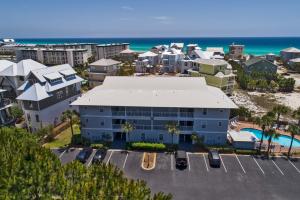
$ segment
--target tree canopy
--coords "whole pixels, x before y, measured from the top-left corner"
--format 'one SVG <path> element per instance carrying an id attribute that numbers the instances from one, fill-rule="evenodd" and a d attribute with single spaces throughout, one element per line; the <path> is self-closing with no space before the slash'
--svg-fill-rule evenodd
<path id="1" fill-rule="evenodd" d="M 167 200 L 172 199 L 171 195 L 166 195 L 162 193 L 151 195 L 151 192 L 144 181 L 138 180 L 130 180 L 124 177 L 123 172 L 111 165 L 106 166 L 105 164 L 93 165 L 88 168 L 76 161 L 70 163 L 62 166 L 59 160 L 49 149 L 39 146 L 37 139 L 34 135 L 27 133 L 24 129 L 9 128 L 5 127 L 0 129 L 0 199 L 127 199 L 144 199 Z"/>

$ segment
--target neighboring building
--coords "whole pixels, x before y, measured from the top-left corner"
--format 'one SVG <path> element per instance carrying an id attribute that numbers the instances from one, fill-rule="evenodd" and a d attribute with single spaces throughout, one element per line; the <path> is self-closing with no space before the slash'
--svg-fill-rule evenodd
<path id="1" fill-rule="evenodd" d="M 0 127 L 3 126 L 7 125 L 11 123 L 12 123 L 13 119 L 10 112 L 10 108 L 12 105 L 11 100 L 7 98 L 5 98 L 4 94 L 6 91 L 7 90 L 0 89 Z"/>
<path id="2" fill-rule="evenodd" d="M 126 49 L 120 52 L 120 59 L 124 62 L 133 62 L 136 58 L 136 52 L 132 50 L 128 49 Z"/>
<path id="3" fill-rule="evenodd" d="M 290 69 L 294 71 L 300 72 L 300 58 L 297 58 L 289 60 L 288 64 L 290 65 L 288 65 L 289 69 Z"/>
<path id="4" fill-rule="evenodd" d="M 89 73 L 88 71 L 89 77 L 89 85 L 90 87 L 94 87 L 102 84 L 106 76 L 115 76 L 119 70 L 120 68 L 121 62 L 113 60 L 114 59 L 101 59 L 99 60 L 94 62 L 89 65 Z"/>
<path id="5" fill-rule="evenodd" d="M 12 98 L 14 98 L 19 94 L 17 90 L 25 81 L 30 72 L 37 69 L 46 68 L 46 66 L 35 61 L 30 59 L 26 59 L 21 61 L 17 63 L 15 63 L 8 61 L 4 60 L 0 60 L 0 87 L 8 91 L 5 93 Z"/>
<path id="6" fill-rule="evenodd" d="M 212 52 L 212 59 L 224 59 L 225 54 L 224 51 L 223 47 L 207 47 L 206 50 L 208 52 Z"/>
<path id="7" fill-rule="evenodd" d="M 29 128 L 34 132 L 43 127 L 49 125 L 53 125 L 55 126 L 61 122 L 61 115 L 65 110 L 72 109 L 70 105 L 73 101 L 77 99 L 80 95 L 81 82 L 83 79 L 77 76 L 76 73 L 69 64 L 65 64 L 56 66 L 32 70 L 24 84 L 17 89 L 22 92 L 16 99 L 20 101 L 24 112 L 26 121 Z"/>
<path id="8" fill-rule="evenodd" d="M 136 67 L 135 70 L 138 73 L 146 73 L 154 72 L 155 70 L 155 69 L 159 63 L 159 59 L 158 54 L 154 53 L 150 51 L 148 51 L 144 53 L 138 55 L 138 59 L 135 62 Z"/>
<path id="9" fill-rule="evenodd" d="M 180 62 L 185 56 L 183 52 L 179 49 L 172 48 L 162 53 L 162 70 L 165 72 L 175 72 L 179 70 L 180 70 Z"/>
<path id="10" fill-rule="evenodd" d="M 235 82 L 235 76 L 232 71 L 232 67 L 230 64 L 223 60 L 215 59 L 197 59 L 192 61 L 193 65 L 192 69 L 187 72 L 192 76 L 198 76 L 205 77 L 207 84 L 221 89 L 222 91 L 228 95 L 232 95 L 232 94 L 234 90 Z"/>
<path id="11" fill-rule="evenodd" d="M 121 51 L 126 50 L 124 49 L 129 49 L 129 43 L 113 43 L 111 44 L 105 44 L 97 45 L 96 48 L 96 60 L 99 60 L 103 58 L 112 58 L 116 56 L 119 56 Z"/>
<path id="12" fill-rule="evenodd" d="M 196 47 L 193 51 L 192 49 L 188 55 L 192 60 L 199 59 L 212 59 L 214 54 L 213 52 L 205 51 L 201 50 L 201 48 L 200 47 Z"/>
<path id="13" fill-rule="evenodd" d="M 152 47 L 150 51 L 157 54 L 160 54 L 165 51 L 169 49 L 169 46 L 167 45 L 158 45 L 153 47 Z"/>
<path id="14" fill-rule="evenodd" d="M 88 57 L 92 57 L 90 56 L 96 57 L 96 46 L 99 44 L 95 43 L 67 43 L 63 44 L 56 44 L 40 45 L 36 45 L 41 48 L 59 49 L 86 49 L 88 54 Z"/>
<path id="15" fill-rule="evenodd" d="M 226 143 L 230 110 L 238 107 L 219 89 L 206 85 L 204 78 L 198 77 L 128 77 L 110 76 L 105 79 L 103 85 L 96 87 L 71 104 L 79 107 L 81 126 L 81 132 L 82 136 L 93 141 L 99 141 L 103 140 L 114 141 L 120 140 L 127 141 L 146 141 L 168 143 L 172 143 L 172 137 L 165 127 L 170 121 L 179 125 L 180 135 L 174 135 L 174 143 L 192 143 L 192 134 L 194 133 L 204 138 L 204 144 L 224 145 Z M 122 126 L 126 121 L 133 124 L 135 129 L 127 136 L 122 129 Z"/>
<path id="16" fill-rule="evenodd" d="M 276 65 L 269 61 L 265 59 L 259 58 L 254 57 L 246 61 L 243 65 L 244 71 L 249 74 L 250 74 L 253 72 L 257 72 L 271 74 L 276 74 L 277 72 L 277 65 Z"/>
<path id="17" fill-rule="evenodd" d="M 300 49 L 293 47 L 289 47 L 291 48 L 287 48 L 280 51 L 281 60 L 285 63 L 288 63 L 289 60 L 297 58 L 300 58 Z"/>
<path id="18" fill-rule="evenodd" d="M 268 60 L 270 62 L 274 63 L 274 61 L 275 61 L 277 56 L 275 54 L 271 53 L 270 53 L 265 56 L 266 60 Z"/>
<path id="19" fill-rule="evenodd" d="M 86 64 L 88 61 L 88 51 L 85 49 L 62 49 L 42 48 L 21 48 L 16 51 L 16 55 L 17 61 L 19 61 L 25 59 L 31 59 L 37 61 L 46 65 L 55 65 L 68 64 L 72 66 L 73 67 Z"/>
<path id="20" fill-rule="evenodd" d="M 173 48 L 178 50 L 182 50 L 184 47 L 184 43 L 171 43 L 170 46 L 170 48 Z"/>
<path id="21" fill-rule="evenodd" d="M 188 43 L 187 47 L 186 51 L 187 49 L 186 53 L 189 57 L 190 56 L 192 52 L 193 51 L 197 49 L 202 49 L 197 45 L 199 44 L 189 44 Z"/>
<path id="22" fill-rule="evenodd" d="M 22 48 L 34 47 L 36 45 L 24 44 L 20 44 L 10 43 L 12 44 L 7 44 L 0 46 L 0 54 L 12 54 L 14 55 L 16 53 L 17 49 Z"/>
<path id="23" fill-rule="evenodd" d="M 244 45 L 240 45 L 232 44 L 233 45 L 229 45 L 229 58 L 232 59 L 242 59 L 243 57 L 244 49 Z"/>

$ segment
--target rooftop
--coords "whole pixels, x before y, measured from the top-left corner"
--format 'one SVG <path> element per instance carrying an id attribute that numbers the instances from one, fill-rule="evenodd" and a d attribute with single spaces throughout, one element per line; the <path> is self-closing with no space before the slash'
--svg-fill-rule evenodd
<path id="1" fill-rule="evenodd" d="M 199 59 L 195 59 L 195 63 L 196 62 L 200 64 L 209 65 L 228 65 L 228 64 L 225 60 L 215 59 L 201 59 L 197 58 Z"/>
<path id="2" fill-rule="evenodd" d="M 300 49 L 294 47 L 291 47 L 281 50 L 283 52 L 287 52 L 296 53 L 300 53 Z"/>
<path id="3" fill-rule="evenodd" d="M 107 59 L 103 58 L 103 59 L 98 60 L 90 64 L 90 66 L 109 66 L 114 65 L 122 63 L 121 62 L 111 59 Z"/>
<path id="4" fill-rule="evenodd" d="M 17 63 L 9 62 L 11 61 L 0 61 L 0 76 L 27 76 L 30 72 L 30 71 L 43 68 L 47 68 L 46 66 L 42 64 L 30 59 L 25 59 L 27 60 L 23 60 Z M 5 67 L 6 66 L 8 67 Z"/>
<path id="5" fill-rule="evenodd" d="M 103 85 L 94 88 L 72 103 L 72 105 L 103 106 L 126 106 L 149 107 L 167 107 L 190 108 L 238 108 L 220 89 L 206 85 L 205 78 L 199 77 L 128 77 L 108 76 L 104 81 Z"/>
<path id="6" fill-rule="evenodd" d="M 148 51 L 146 52 L 141 54 L 140 53 L 138 57 L 150 57 L 157 56 L 157 54 L 150 51 Z"/>

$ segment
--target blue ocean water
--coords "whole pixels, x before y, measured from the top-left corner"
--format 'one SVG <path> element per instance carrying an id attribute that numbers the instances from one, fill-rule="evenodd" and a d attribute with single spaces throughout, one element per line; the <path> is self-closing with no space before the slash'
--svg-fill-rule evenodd
<path id="1" fill-rule="evenodd" d="M 23 38 L 16 39 L 16 42 L 24 44 L 52 44 L 59 43 L 57 44 L 68 43 L 101 43 L 99 44 L 108 43 L 113 43 L 126 42 L 130 43 L 131 49 L 138 51 L 147 51 L 152 47 L 156 45 L 163 44 L 169 44 L 172 42 L 182 42 L 186 45 L 190 43 L 194 43 L 198 44 L 201 48 L 205 49 L 207 47 L 223 47 L 226 52 L 228 51 L 228 45 L 232 44 L 232 43 L 245 45 L 245 53 L 249 54 L 258 55 L 263 55 L 269 53 L 279 54 L 280 50 L 289 47 L 293 47 L 300 48 L 300 37 L 226 37 L 211 38 L 207 37 L 203 38 L 197 37 L 185 38 L 180 38 L 41 38 L 21 39 Z"/>

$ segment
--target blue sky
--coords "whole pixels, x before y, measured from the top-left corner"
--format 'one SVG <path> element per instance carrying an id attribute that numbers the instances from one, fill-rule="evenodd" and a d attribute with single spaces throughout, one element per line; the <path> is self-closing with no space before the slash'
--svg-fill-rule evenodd
<path id="1" fill-rule="evenodd" d="M 300 0 L 294 0 L 189 0 L 1 0 L 0 7 L 0 37 L 26 38 L 43 37 L 189 37 L 229 37 L 240 36 L 244 37 L 255 36 L 300 36 L 300 27 L 299 23 L 300 15 Z"/>

